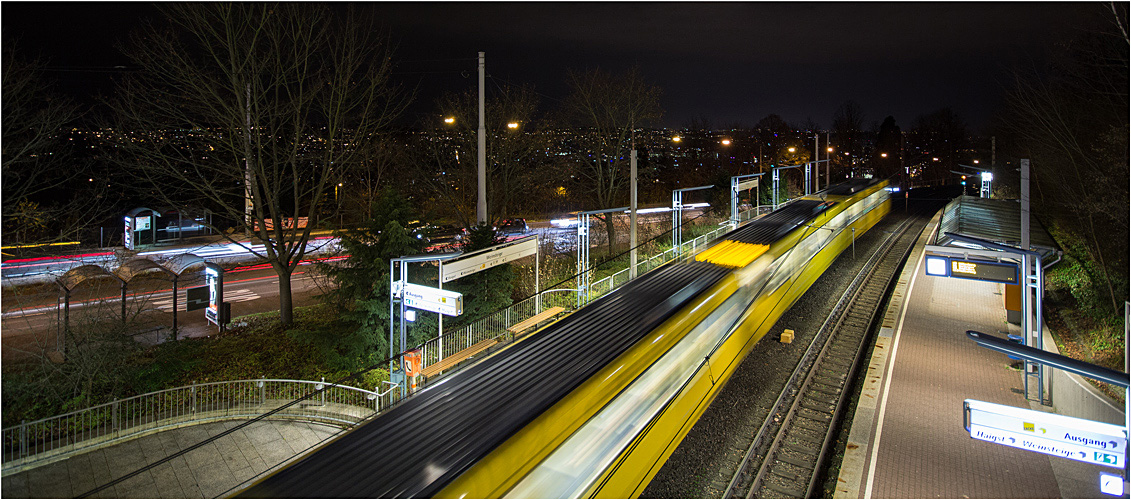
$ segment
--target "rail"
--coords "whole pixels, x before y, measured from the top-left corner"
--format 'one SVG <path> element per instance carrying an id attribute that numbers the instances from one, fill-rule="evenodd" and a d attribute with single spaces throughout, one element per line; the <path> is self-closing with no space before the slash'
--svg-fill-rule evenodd
<path id="1" fill-rule="evenodd" d="M 255 379 L 196 384 L 139 395 L 77 411 L 3 428 L 2 474 L 7 475 L 97 448 L 173 428 L 215 421 L 253 418 L 302 398 L 309 397 L 307 401 L 282 409 L 273 418 L 303 420 L 347 427 L 357 423 L 395 402 L 396 391 L 379 392 L 318 381 L 275 379 Z"/>
<path id="2" fill-rule="evenodd" d="M 765 420 L 751 439 L 750 444 L 723 494 L 723 498 L 811 498 L 837 424 L 837 418 L 845 403 L 861 354 L 865 350 L 877 308 L 894 278 L 894 273 L 914 243 L 914 234 L 908 233 L 914 221 L 909 218 L 901 223 L 871 256 L 846 289 L 791 374 Z M 792 435 L 794 425 L 803 433 L 822 434 L 814 445 L 797 443 L 813 443 L 814 437 Z M 909 234 L 910 242 L 905 241 L 904 234 Z"/>

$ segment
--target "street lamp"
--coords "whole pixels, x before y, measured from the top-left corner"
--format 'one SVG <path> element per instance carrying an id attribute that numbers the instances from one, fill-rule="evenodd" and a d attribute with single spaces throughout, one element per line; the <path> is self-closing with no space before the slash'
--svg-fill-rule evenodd
<path id="1" fill-rule="evenodd" d="M 796 148 L 794 147 L 789 147 L 788 150 L 788 152 L 792 153 L 796 152 Z"/>
<path id="2" fill-rule="evenodd" d="M 516 122 L 510 122 L 507 124 L 507 128 L 513 130 L 518 128 L 519 124 Z"/>
<path id="3" fill-rule="evenodd" d="M 675 136 L 670 139 L 674 142 L 681 142 L 682 138 L 679 136 Z"/>
<path id="4" fill-rule="evenodd" d="M 721 142 L 721 144 L 725 146 L 729 146 L 731 144 L 731 140 L 727 139 L 723 139 Z"/>
<path id="5" fill-rule="evenodd" d="M 445 123 L 450 125 L 455 123 L 455 118 L 453 117 L 447 117 L 443 119 L 444 123 Z"/>
<path id="6" fill-rule="evenodd" d="M 881 153 L 881 157 L 883 158 L 887 158 L 888 156 L 888 154 L 886 153 Z"/>

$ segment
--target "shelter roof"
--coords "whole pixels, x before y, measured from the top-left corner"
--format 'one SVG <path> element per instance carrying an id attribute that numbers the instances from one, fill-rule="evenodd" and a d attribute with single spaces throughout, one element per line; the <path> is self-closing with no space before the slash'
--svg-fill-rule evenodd
<path id="1" fill-rule="evenodd" d="M 56 279 L 57 283 L 63 288 L 68 291 L 72 290 L 84 281 L 101 276 L 109 276 L 119 280 L 121 279 L 97 265 L 89 264 L 72 268 Z"/>
<path id="2" fill-rule="evenodd" d="M 951 201 L 945 207 L 935 239 L 934 245 L 984 249 L 979 245 L 956 241 L 944 234 L 949 232 L 982 239 L 1009 246 L 1021 248 L 1021 212 L 1019 200 L 1009 200 L 989 199 L 970 196 L 961 196 Z M 1030 217 L 1030 249 L 1042 253 L 1045 258 L 1057 253 L 1059 248 L 1053 239 L 1035 217 Z"/>

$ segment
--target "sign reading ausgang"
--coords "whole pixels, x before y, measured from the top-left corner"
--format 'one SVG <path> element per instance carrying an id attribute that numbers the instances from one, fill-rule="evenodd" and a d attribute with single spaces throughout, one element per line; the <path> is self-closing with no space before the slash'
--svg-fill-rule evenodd
<path id="1" fill-rule="evenodd" d="M 1090 463 L 1118 468 L 1124 468 L 1127 439 L 1124 428 L 1110 424 L 1037 411 L 966 399 L 964 406 L 966 427 L 972 438 Z"/>
<path id="2" fill-rule="evenodd" d="M 406 306 L 452 316 L 460 316 L 463 311 L 462 293 L 406 283 L 403 288 L 403 296 Z"/>
<path id="3" fill-rule="evenodd" d="M 443 264 L 441 282 L 445 283 L 492 267 L 524 257 L 537 254 L 538 244 L 536 235 L 499 245 L 474 253 L 465 256 L 457 260 Z"/>

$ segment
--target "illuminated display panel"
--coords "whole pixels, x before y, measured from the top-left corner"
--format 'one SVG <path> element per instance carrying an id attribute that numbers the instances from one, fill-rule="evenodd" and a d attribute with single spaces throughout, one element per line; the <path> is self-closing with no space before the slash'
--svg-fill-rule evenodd
<path id="1" fill-rule="evenodd" d="M 950 258 L 950 276 L 953 277 L 1011 284 L 1019 284 L 1018 267 L 1014 264 L 1008 264 L 984 261 L 975 261 Z"/>

